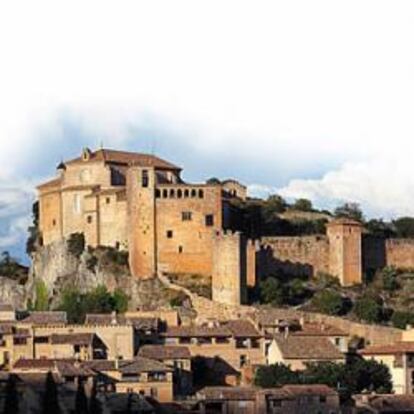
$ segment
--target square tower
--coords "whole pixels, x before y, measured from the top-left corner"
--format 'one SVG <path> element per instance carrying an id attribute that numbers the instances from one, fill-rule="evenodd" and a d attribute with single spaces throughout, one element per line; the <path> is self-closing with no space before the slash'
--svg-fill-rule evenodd
<path id="1" fill-rule="evenodd" d="M 155 184 L 156 177 L 154 168 L 149 167 L 129 166 L 127 174 L 127 195 L 128 223 L 127 227 L 128 235 L 129 257 L 130 267 L 132 274 L 136 277 L 146 279 L 155 277 L 157 272 L 156 245 L 155 196 Z"/>
<path id="2" fill-rule="evenodd" d="M 338 278 L 342 286 L 349 286 L 362 283 L 363 279 L 362 268 L 362 233 L 363 227 L 361 223 L 351 219 L 341 218 L 330 222 L 327 226 L 327 232 L 329 243 L 329 272 L 334 276 Z"/>

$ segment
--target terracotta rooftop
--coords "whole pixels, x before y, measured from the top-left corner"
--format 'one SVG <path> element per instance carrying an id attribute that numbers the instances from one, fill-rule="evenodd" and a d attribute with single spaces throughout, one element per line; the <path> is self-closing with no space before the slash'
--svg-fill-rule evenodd
<path id="1" fill-rule="evenodd" d="M 414 353 L 414 342 L 410 342 L 397 342 L 393 344 L 389 345 L 376 345 L 370 346 L 359 351 L 363 355 L 378 355 L 393 354 L 410 353 Z"/>
<path id="2" fill-rule="evenodd" d="M 15 369 L 30 370 L 34 369 L 45 370 L 53 370 L 55 367 L 55 361 L 51 359 L 25 359 L 21 358 L 14 364 L 13 368 Z"/>
<path id="3" fill-rule="evenodd" d="M 40 325 L 57 324 L 66 324 L 67 322 L 66 312 L 54 311 L 47 311 L 41 312 L 35 311 L 30 313 L 30 314 L 20 322 Z"/>
<path id="4" fill-rule="evenodd" d="M 165 160 L 155 156 L 147 154 L 114 150 L 108 149 L 101 149 L 94 152 L 91 152 L 89 161 L 100 161 L 108 163 L 129 165 L 132 164 L 147 167 L 153 167 L 161 169 L 181 170 L 181 168 Z M 81 156 L 64 163 L 67 165 L 84 162 Z"/>
<path id="5" fill-rule="evenodd" d="M 52 334 L 50 338 L 51 338 L 51 343 L 56 345 L 61 344 L 81 345 L 86 346 L 91 345 L 96 334 L 90 333 L 70 333 L 68 334 Z"/>
<path id="6" fill-rule="evenodd" d="M 313 360 L 333 360 L 342 359 L 344 356 L 328 338 L 315 336 L 305 336 L 289 335 L 286 337 L 282 335 L 275 336 L 275 340 L 281 352 L 283 358 L 288 359 L 297 359 L 304 360 L 308 359 Z"/>
<path id="7" fill-rule="evenodd" d="M 159 362 L 155 360 L 141 357 L 137 357 L 133 360 L 122 360 L 118 361 L 118 370 L 123 373 L 128 374 L 128 373 L 153 372 L 168 372 L 172 371 L 172 369 Z M 82 366 L 89 368 L 97 372 L 113 371 L 117 370 L 116 365 L 116 361 L 110 360 L 96 360 L 94 361 L 87 361 L 82 363 Z"/>
<path id="8" fill-rule="evenodd" d="M 140 330 L 158 330 L 159 322 L 158 318 L 152 317 L 126 317 L 123 315 L 101 314 L 87 314 L 85 320 L 85 324 L 98 325 L 109 325 L 113 324 L 128 325 L 132 325 L 135 329 Z"/>
<path id="9" fill-rule="evenodd" d="M 140 348 L 138 355 L 141 357 L 159 360 L 187 359 L 191 359 L 191 354 L 189 348 L 184 346 L 154 345 L 145 345 Z"/>
<path id="10" fill-rule="evenodd" d="M 242 320 L 230 320 L 224 323 L 224 326 L 228 328 L 231 332 L 234 337 L 242 337 L 247 338 L 245 337 L 258 338 L 262 336 L 256 329 L 252 323 L 246 320 Z"/>
<path id="11" fill-rule="evenodd" d="M 251 387 L 230 387 L 220 386 L 214 387 L 206 387 L 199 391 L 199 395 L 207 400 L 231 400 L 235 401 L 246 400 L 255 400 L 256 398 L 257 388 Z"/>
<path id="12" fill-rule="evenodd" d="M 353 398 L 357 401 L 357 407 L 371 407 L 369 412 L 382 413 L 414 413 L 414 395 L 358 395 Z M 373 409 L 376 411 L 371 411 Z"/>
<path id="13" fill-rule="evenodd" d="M 288 392 L 290 395 L 297 396 L 320 395 L 326 395 L 324 396 L 333 395 L 337 395 L 336 391 L 326 385 L 320 384 L 309 384 L 307 385 L 284 385 L 282 388 L 283 390 Z"/>
<path id="14" fill-rule="evenodd" d="M 206 326 L 174 326 L 168 327 L 167 331 L 161 335 L 167 337 L 231 337 L 232 333 L 228 327 L 220 325 L 210 326 L 204 325 Z"/>
<path id="15" fill-rule="evenodd" d="M 14 312 L 14 307 L 10 304 L 6 304 L 2 303 L 4 304 L 0 304 L 0 312 Z"/>
<path id="16" fill-rule="evenodd" d="M 334 326 L 323 323 L 305 323 L 300 330 L 295 331 L 293 335 L 312 336 L 350 336 L 346 332 Z"/>

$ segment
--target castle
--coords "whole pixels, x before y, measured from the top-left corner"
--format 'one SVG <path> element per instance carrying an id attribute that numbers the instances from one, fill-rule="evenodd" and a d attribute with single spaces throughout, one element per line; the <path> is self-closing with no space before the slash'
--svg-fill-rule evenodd
<path id="1" fill-rule="evenodd" d="M 327 226 L 326 235 L 297 237 L 265 237 L 258 241 L 249 240 L 243 233 L 229 230 L 234 222 L 237 209 L 232 208 L 233 201 L 247 199 L 246 187 L 235 180 L 218 181 L 214 180 L 200 184 L 185 183 L 181 177 L 181 168 L 167 161 L 152 155 L 102 149 L 95 151 L 85 148 L 79 157 L 59 164 L 57 177 L 38 186 L 39 206 L 39 226 L 44 246 L 66 238 L 75 233 L 83 233 L 88 246 L 109 246 L 128 251 L 131 271 L 135 277 L 143 279 L 152 278 L 161 273 L 180 274 L 197 274 L 212 277 L 212 296 L 215 301 L 231 304 L 246 303 L 248 287 L 256 286 L 258 278 L 279 269 L 289 272 L 312 276 L 319 272 L 329 273 L 337 277 L 343 286 L 361 283 L 366 273 L 387 265 L 402 267 L 414 267 L 414 242 L 409 240 L 379 240 L 366 235 L 361 223 L 347 219 L 332 220 Z"/>

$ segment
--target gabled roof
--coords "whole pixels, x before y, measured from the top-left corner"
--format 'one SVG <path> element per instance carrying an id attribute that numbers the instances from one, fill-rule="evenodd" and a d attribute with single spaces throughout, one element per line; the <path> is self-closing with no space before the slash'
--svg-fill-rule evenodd
<path id="1" fill-rule="evenodd" d="M 414 342 L 410 341 L 405 342 L 395 342 L 394 344 L 386 345 L 376 345 L 370 346 L 359 351 L 361 355 L 387 355 L 409 353 L 414 353 Z"/>
<path id="2" fill-rule="evenodd" d="M 191 359 L 191 353 L 188 347 L 182 346 L 158 345 L 145 345 L 140 348 L 138 355 L 141 357 L 159 360 L 187 359 Z"/>
<path id="3" fill-rule="evenodd" d="M 113 360 L 103 360 L 87 361 L 82 363 L 82 366 L 86 367 L 95 371 L 96 372 L 114 371 L 118 370 L 124 374 L 134 374 L 144 372 L 170 372 L 173 370 L 160 362 L 152 359 L 140 357 L 137 357 L 133 360 L 121 360 L 117 362 Z"/>
<path id="4" fill-rule="evenodd" d="M 253 387 L 235 387 L 215 386 L 210 387 L 206 387 L 200 390 L 199 394 L 207 400 L 225 400 L 238 401 L 255 400 L 256 398 L 257 388 Z"/>
<path id="5" fill-rule="evenodd" d="M 230 320 L 224 323 L 223 324 L 231 331 L 232 335 L 236 338 L 258 338 L 262 336 L 256 329 L 252 323 L 246 320 L 238 320 Z"/>
<path id="6" fill-rule="evenodd" d="M 20 322 L 40 325 L 57 324 L 67 324 L 67 319 L 66 312 L 56 311 L 33 311 L 25 318 Z"/>
<path id="7" fill-rule="evenodd" d="M 100 161 L 111 164 L 132 165 L 136 165 L 146 167 L 154 167 L 158 169 L 177 170 L 181 170 L 181 168 L 165 160 L 153 155 L 148 154 L 131 152 L 106 149 L 101 149 L 90 153 L 90 157 L 88 161 Z M 64 163 L 67 165 L 84 162 L 81 156 Z"/>
<path id="8" fill-rule="evenodd" d="M 71 333 L 67 334 L 51 334 L 51 343 L 56 345 L 61 344 L 80 345 L 87 346 L 92 344 L 95 334 L 91 333 Z"/>
<path id="9" fill-rule="evenodd" d="M 284 359 L 315 360 L 336 360 L 344 358 L 344 356 L 327 337 L 289 335 L 286 337 L 283 335 L 278 335 L 274 337 L 277 344 Z"/>

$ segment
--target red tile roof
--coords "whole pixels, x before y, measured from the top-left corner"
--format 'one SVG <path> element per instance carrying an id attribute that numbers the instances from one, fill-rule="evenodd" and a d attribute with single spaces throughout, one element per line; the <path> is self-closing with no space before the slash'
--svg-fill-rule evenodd
<path id="1" fill-rule="evenodd" d="M 131 164 L 146 167 L 154 167 L 158 169 L 181 170 L 181 168 L 165 160 L 155 156 L 147 154 L 114 150 L 106 149 L 101 149 L 94 152 L 91 152 L 89 161 L 101 161 L 107 163 L 130 165 Z M 84 162 L 81 156 L 64 163 L 67 165 Z"/>
<path id="2" fill-rule="evenodd" d="M 189 348 L 184 346 L 154 345 L 145 345 L 140 348 L 138 355 L 141 357 L 159 360 L 187 359 L 191 359 L 191 354 Z"/>
<path id="3" fill-rule="evenodd" d="M 274 337 L 277 344 L 284 359 L 315 360 L 339 360 L 344 358 L 344 356 L 328 338 L 315 336 L 305 336 L 289 335 L 286 337 L 283 335 L 278 335 Z"/>
<path id="4" fill-rule="evenodd" d="M 361 355 L 380 355 L 393 354 L 410 353 L 414 353 L 414 342 L 410 342 L 397 342 L 393 344 L 387 345 L 373 345 L 359 351 Z"/>
<path id="5" fill-rule="evenodd" d="M 45 325 L 52 324 L 50 325 L 59 324 L 66 324 L 67 322 L 66 312 L 54 311 L 33 311 L 25 318 L 20 322 L 24 323 L 28 323 L 40 325 Z"/>
<path id="6" fill-rule="evenodd" d="M 91 333 L 72 333 L 68 334 L 51 334 L 51 343 L 57 345 L 61 344 L 80 345 L 87 346 L 92 344 L 95 334 Z"/>

